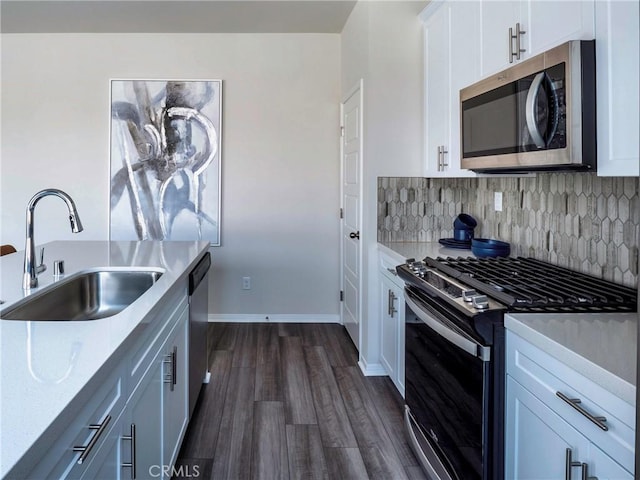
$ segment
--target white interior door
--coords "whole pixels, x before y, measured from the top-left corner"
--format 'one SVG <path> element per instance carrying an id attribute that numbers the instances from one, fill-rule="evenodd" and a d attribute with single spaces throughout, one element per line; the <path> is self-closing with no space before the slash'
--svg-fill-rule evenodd
<path id="1" fill-rule="evenodd" d="M 341 106 L 342 119 L 341 178 L 342 182 L 341 189 L 342 214 L 341 231 L 341 278 L 342 290 L 341 319 L 358 350 L 360 349 L 361 294 L 362 264 L 362 250 L 360 237 L 362 217 L 361 204 L 362 190 L 362 141 L 363 135 L 362 94 L 362 80 L 351 91 Z"/>

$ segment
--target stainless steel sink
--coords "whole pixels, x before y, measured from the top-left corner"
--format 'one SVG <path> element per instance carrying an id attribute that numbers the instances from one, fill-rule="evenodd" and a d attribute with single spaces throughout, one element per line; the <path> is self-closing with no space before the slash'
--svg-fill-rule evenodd
<path id="1" fill-rule="evenodd" d="M 95 320 L 112 316 L 125 309 L 149 289 L 162 275 L 161 271 L 119 270 L 99 270 L 81 272 L 58 282 L 40 292 L 33 294 L 17 304 L 0 312 L 0 318 L 11 320 L 45 320 L 50 321 Z"/>

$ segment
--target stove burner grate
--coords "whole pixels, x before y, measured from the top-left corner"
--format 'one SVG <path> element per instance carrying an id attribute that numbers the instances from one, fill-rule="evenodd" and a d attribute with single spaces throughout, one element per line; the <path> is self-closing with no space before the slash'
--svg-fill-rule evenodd
<path id="1" fill-rule="evenodd" d="M 473 258 L 446 258 L 440 257 L 436 259 L 426 258 L 425 263 L 471 286 L 505 304 L 513 310 L 550 312 L 637 311 L 637 290 L 534 259 L 521 257 Z"/>

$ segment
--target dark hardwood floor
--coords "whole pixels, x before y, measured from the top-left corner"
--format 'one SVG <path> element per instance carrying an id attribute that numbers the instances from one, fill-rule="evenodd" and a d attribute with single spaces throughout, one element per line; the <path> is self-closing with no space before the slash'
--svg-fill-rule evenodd
<path id="1" fill-rule="evenodd" d="M 402 413 L 403 400 L 388 377 L 364 377 L 357 365 L 357 352 L 343 327 L 336 324 L 242 324 L 214 323 L 209 326 L 209 357 L 211 382 L 204 387 L 184 440 L 176 468 L 182 475 L 173 478 L 192 478 L 223 480 L 266 479 L 421 479 L 425 478 L 405 438 Z"/>

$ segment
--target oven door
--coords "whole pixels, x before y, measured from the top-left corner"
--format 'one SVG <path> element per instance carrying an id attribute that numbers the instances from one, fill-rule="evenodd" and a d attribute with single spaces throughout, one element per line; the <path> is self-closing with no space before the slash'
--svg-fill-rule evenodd
<path id="1" fill-rule="evenodd" d="M 488 430 L 490 388 L 490 364 L 491 350 L 468 332 L 458 326 L 465 320 L 436 298 L 416 293 L 408 287 L 405 291 L 406 311 L 405 419 L 409 430 L 409 437 L 426 473 L 433 479 L 444 480 L 468 480 L 488 478 L 488 456 L 486 451 Z"/>

